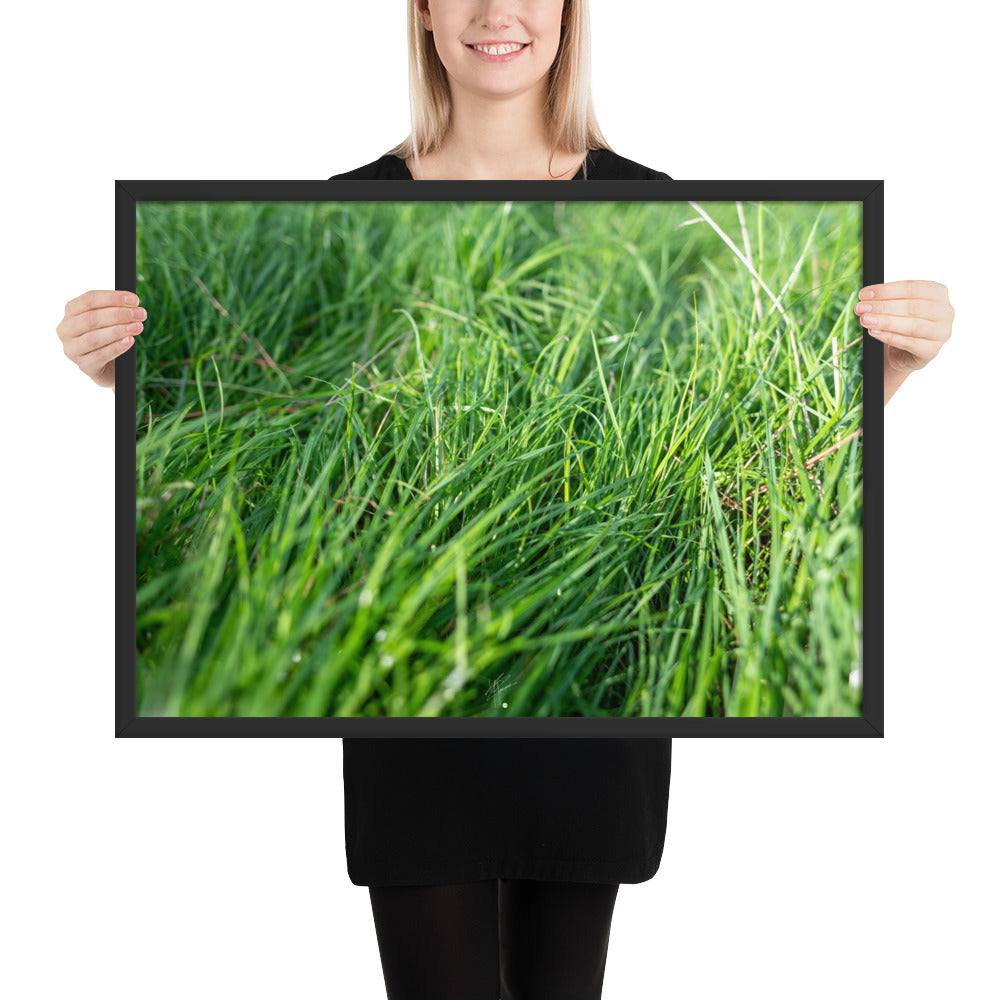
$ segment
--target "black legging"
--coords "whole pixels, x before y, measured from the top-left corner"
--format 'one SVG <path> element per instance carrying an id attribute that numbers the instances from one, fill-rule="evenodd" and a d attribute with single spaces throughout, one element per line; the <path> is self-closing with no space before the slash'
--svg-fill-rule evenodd
<path id="1" fill-rule="evenodd" d="M 615 884 L 560 882 L 503 878 L 459 884 L 369 887 L 388 1000 L 597 1000 L 601 997 L 613 911 L 619 886 Z"/>

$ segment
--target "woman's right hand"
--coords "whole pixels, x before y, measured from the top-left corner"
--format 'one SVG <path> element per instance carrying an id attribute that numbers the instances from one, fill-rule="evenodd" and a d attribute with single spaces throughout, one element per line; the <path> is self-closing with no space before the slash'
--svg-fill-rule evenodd
<path id="1" fill-rule="evenodd" d="M 91 290 L 68 302 L 65 308 L 65 314 L 56 331 L 67 357 L 72 361 L 99 386 L 115 388 L 115 359 L 129 349 L 134 341 L 134 336 L 142 332 L 146 310 L 138 305 L 139 299 L 134 293 L 123 291 L 99 291 Z"/>

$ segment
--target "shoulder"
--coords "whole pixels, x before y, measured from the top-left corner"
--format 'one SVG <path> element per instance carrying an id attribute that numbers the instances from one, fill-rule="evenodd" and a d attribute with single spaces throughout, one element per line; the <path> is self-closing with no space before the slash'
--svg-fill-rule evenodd
<path id="1" fill-rule="evenodd" d="M 673 180 L 668 174 L 651 168 L 622 156 L 608 149 L 592 150 L 588 157 L 587 167 L 588 179 L 602 180 L 607 179 L 650 179 Z"/>
<path id="2" fill-rule="evenodd" d="M 405 165 L 405 162 L 398 157 L 386 154 L 369 163 L 349 171 L 331 176 L 328 180 L 375 180 L 398 179 L 411 179 L 409 172 Z"/>

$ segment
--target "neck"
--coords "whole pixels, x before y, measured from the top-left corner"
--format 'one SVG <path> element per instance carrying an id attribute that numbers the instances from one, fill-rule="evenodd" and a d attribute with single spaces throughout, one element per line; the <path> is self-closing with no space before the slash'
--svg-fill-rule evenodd
<path id="1" fill-rule="evenodd" d="M 504 179 L 534 176 L 547 169 L 552 150 L 545 125 L 545 81 L 540 86 L 521 94 L 493 97 L 470 93 L 453 84 L 451 128 L 439 151 L 441 159 L 453 164 L 459 175 L 471 179 Z"/>

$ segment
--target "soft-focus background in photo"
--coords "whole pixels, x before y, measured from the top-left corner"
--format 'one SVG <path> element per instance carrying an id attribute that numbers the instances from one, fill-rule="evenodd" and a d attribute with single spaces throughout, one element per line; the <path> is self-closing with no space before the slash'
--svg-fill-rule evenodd
<path id="1" fill-rule="evenodd" d="M 339 740 L 114 740 L 113 399 L 66 360 L 55 332 L 66 301 L 90 288 L 114 288 L 114 182 L 118 179 L 320 179 L 374 160 L 408 132 L 403 3 L 257 5 L 180 1 L 168 6 L 109 3 L 24 9 L 4 38 L 4 292 L 7 386 L 3 398 L 8 490 L 4 596 L 2 790 L 8 844 L 1 990 L 19 998 L 65 997 L 85 989 L 108 998 L 168 998 L 385 997 L 368 893 L 347 880 Z M 996 935 L 995 739 L 999 657 L 990 630 L 998 599 L 991 467 L 997 353 L 994 164 L 994 42 L 968 0 L 931 14 L 907 4 L 718 3 L 708 11 L 672 4 L 592 2 L 594 90 L 598 120 L 615 151 L 679 179 L 885 179 L 885 277 L 943 281 L 957 313 L 953 337 L 927 369 L 911 374 L 885 410 L 885 740 L 676 740 L 664 861 L 652 882 L 620 889 L 603 992 L 606 998 L 839 998 L 980 996 L 994 975 L 986 953 Z M 141 338 L 158 335 L 153 314 Z"/>

